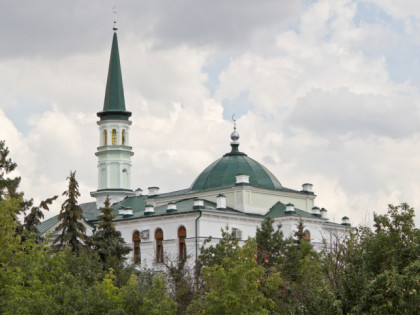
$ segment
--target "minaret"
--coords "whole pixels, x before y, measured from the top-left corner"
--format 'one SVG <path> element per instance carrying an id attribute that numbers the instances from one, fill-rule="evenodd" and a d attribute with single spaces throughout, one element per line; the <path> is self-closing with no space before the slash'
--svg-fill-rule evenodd
<path id="1" fill-rule="evenodd" d="M 107 195 L 111 200 L 111 204 L 119 201 L 123 199 L 127 196 L 133 196 L 134 193 L 131 189 L 131 157 L 134 153 L 129 145 L 129 127 L 132 123 L 129 119 L 131 112 L 126 111 L 125 104 L 122 78 L 117 37 L 116 31 L 117 29 L 114 25 L 114 30 L 107 82 L 103 110 L 96 115 L 101 118 L 97 123 L 99 127 L 100 143 L 95 154 L 98 158 L 98 191 L 91 192 L 91 196 L 96 198 L 97 207 L 102 207 Z"/>

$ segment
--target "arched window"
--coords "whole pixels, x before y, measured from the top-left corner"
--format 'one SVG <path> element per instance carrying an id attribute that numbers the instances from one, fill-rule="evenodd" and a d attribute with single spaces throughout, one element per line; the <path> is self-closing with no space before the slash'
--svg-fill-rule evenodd
<path id="1" fill-rule="evenodd" d="M 112 132 L 112 145 L 116 145 L 117 143 L 117 134 L 116 129 L 113 129 Z"/>
<path id="2" fill-rule="evenodd" d="M 311 240 L 311 235 L 309 230 L 305 230 L 304 233 L 304 240 L 310 242 Z"/>
<path id="3" fill-rule="evenodd" d="M 155 231 L 156 247 L 156 262 L 159 263 L 163 263 L 163 231 L 159 228 Z"/>
<path id="4" fill-rule="evenodd" d="M 186 229 L 184 226 L 180 226 L 178 230 L 179 251 L 179 259 L 185 259 L 187 258 L 186 253 L 186 245 L 185 241 L 186 237 Z"/>
<path id="5" fill-rule="evenodd" d="M 141 260 L 140 247 L 140 235 L 139 231 L 135 231 L 133 234 L 133 238 L 134 254 L 134 264 L 140 264 Z"/>
<path id="6" fill-rule="evenodd" d="M 125 145 L 125 130 L 122 130 L 122 145 Z"/>
<path id="7" fill-rule="evenodd" d="M 104 145 L 107 145 L 107 130 L 104 130 L 103 135 L 103 139 L 104 141 L 103 140 Z"/>

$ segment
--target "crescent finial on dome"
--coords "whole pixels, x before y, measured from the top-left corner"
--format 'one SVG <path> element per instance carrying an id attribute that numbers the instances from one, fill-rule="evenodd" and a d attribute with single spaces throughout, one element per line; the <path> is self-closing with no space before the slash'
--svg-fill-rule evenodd
<path id="1" fill-rule="evenodd" d="M 239 144 L 239 140 L 238 142 L 240 135 L 239 137 L 239 133 L 236 130 L 236 120 L 238 120 L 234 118 L 235 116 L 235 114 L 232 115 L 232 120 L 234 123 L 234 130 L 231 134 L 231 141 L 232 139 L 231 145 L 235 145 L 238 146 Z"/>

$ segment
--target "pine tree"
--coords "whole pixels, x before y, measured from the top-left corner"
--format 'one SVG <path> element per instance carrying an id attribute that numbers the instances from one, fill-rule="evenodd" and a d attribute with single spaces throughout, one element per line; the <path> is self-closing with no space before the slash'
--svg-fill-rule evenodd
<path id="1" fill-rule="evenodd" d="M 15 232 L 17 235 L 21 235 L 23 231 L 23 227 L 18 218 L 19 214 L 20 214 L 28 209 L 32 206 L 32 200 L 25 200 L 23 192 L 19 192 L 18 188 L 21 181 L 21 177 L 15 177 L 11 178 L 5 176 L 12 172 L 16 168 L 17 164 L 8 157 L 9 151 L 5 145 L 5 141 L 0 141 L 0 200 L 11 199 L 19 199 L 19 207 L 17 207 L 13 213 L 10 213 L 15 223 Z"/>
<path id="2" fill-rule="evenodd" d="M 5 175 L 10 173 L 15 169 L 17 165 L 8 157 L 9 151 L 5 145 L 5 141 L 0 141 L 0 199 L 3 199 L 6 194 L 13 198 L 17 196 L 17 188 L 21 180 L 21 177 L 9 178 L 5 178 Z"/>
<path id="3" fill-rule="evenodd" d="M 284 250 L 287 243 L 283 238 L 283 234 L 281 231 L 281 225 L 278 225 L 277 229 L 278 230 L 274 231 L 272 218 L 267 217 L 261 224 L 261 228 L 257 228 L 256 236 L 257 250 L 257 259 L 258 263 L 268 269 L 272 267 L 276 264 L 280 264 L 283 258 L 284 254 Z"/>
<path id="4" fill-rule="evenodd" d="M 60 213 L 58 217 L 59 225 L 56 229 L 56 231 L 62 231 L 60 235 L 54 240 L 54 244 L 58 244 L 60 246 L 69 245 L 72 249 L 73 252 L 79 253 L 79 250 L 83 247 L 83 243 L 87 241 L 87 236 L 85 235 L 86 229 L 83 222 L 87 222 L 83 216 L 83 210 L 77 203 L 77 199 L 80 195 L 78 185 L 75 176 L 75 172 L 70 172 L 70 176 L 67 178 L 69 181 L 68 189 L 61 194 L 68 197 L 62 205 Z"/>
<path id="5" fill-rule="evenodd" d="M 304 225 L 301 219 L 298 225 L 298 230 L 294 233 L 295 241 L 297 244 L 301 244 L 305 239 Z"/>
<path id="6" fill-rule="evenodd" d="M 37 207 L 32 207 L 29 213 L 26 216 L 25 215 L 23 229 L 31 233 L 36 234 L 38 233 L 36 226 L 39 225 L 44 217 L 42 210 L 49 210 L 49 205 L 51 205 L 53 201 L 57 199 L 58 197 L 57 195 L 53 197 L 40 202 L 39 206 Z M 37 235 L 37 240 L 39 240 L 39 238 Z"/>
<path id="7" fill-rule="evenodd" d="M 131 248 L 126 246 L 120 232 L 116 230 L 112 220 L 116 217 L 111 213 L 114 211 L 110 206 L 109 198 L 107 197 L 104 204 L 104 207 L 100 209 L 101 215 L 97 217 L 100 221 L 98 225 L 98 230 L 91 238 L 89 242 L 97 252 L 104 266 L 104 269 L 111 267 L 115 268 L 124 261 L 125 256 L 130 252 Z"/>

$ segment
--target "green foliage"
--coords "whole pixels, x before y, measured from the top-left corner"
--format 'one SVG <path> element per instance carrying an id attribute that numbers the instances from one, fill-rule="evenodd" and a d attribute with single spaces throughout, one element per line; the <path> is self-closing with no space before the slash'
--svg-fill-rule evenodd
<path id="1" fill-rule="evenodd" d="M 26 201 L 23 197 L 23 193 L 18 191 L 18 187 L 20 183 L 21 179 L 20 177 L 13 177 L 11 178 L 7 176 L 14 171 L 17 165 L 8 157 L 9 153 L 8 149 L 5 145 L 5 141 L 0 141 L 0 201 L 5 199 L 10 200 L 19 200 L 19 206 L 13 207 L 14 211 L 8 213 L 12 217 L 15 222 L 15 233 L 21 235 L 23 230 L 22 226 L 18 219 L 18 215 L 22 212 L 28 209 L 32 204 L 32 200 Z"/>
<path id="2" fill-rule="evenodd" d="M 17 165 L 12 161 L 10 157 L 8 157 L 9 151 L 5 145 L 5 141 L 0 141 L 0 199 L 4 199 L 4 195 L 8 195 L 12 198 L 18 197 L 17 189 L 20 183 L 21 179 L 20 177 L 10 178 L 4 177 L 15 169 Z"/>
<path id="3" fill-rule="evenodd" d="M 312 314 L 316 313 L 329 314 L 336 314 L 337 311 L 334 306 L 334 296 L 326 277 L 321 268 L 320 256 L 314 249 L 310 242 L 306 240 L 304 232 L 305 228 L 302 222 L 300 222 L 295 233 L 293 239 L 289 239 L 282 254 L 284 256 L 283 263 L 275 269 L 282 276 L 283 284 L 280 290 L 271 295 L 272 299 L 276 302 L 276 309 L 279 313 L 302 314 Z"/>
<path id="4" fill-rule="evenodd" d="M 275 265 L 279 265 L 283 263 L 284 257 L 284 252 L 287 242 L 287 241 L 283 239 L 283 234 L 281 231 L 281 225 L 278 225 L 277 229 L 278 230 L 274 231 L 272 218 L 267 217 L 262 223 L 260 229 L 258 226 L 256 233 L 257 251 L 258 249 L 257 258 L 258 263 L 268 269 L 272 268 Z"/>
<path id="5" fill-rule="evenodd" d="M 403 269 L 401 273 L 394 269 L 385 271 L 377 276 L 367 284 L 366 289 L 359 302 L 353 310 L 357 313 L 384 314 L 414 314 L 419 313 L 420 307 L 420 261 L 415 261 Z"/>
<path id="6" fill-rule="evenodd" d="M 11 258 L 16 248 L 20 242 L 20 238 L 17 237 L 15 233 L 17 224 L 16 220 L 14 219 L 14 215 L 19 207 L 20 199 L 11 198 L 8 196 L 4 196 L 6 197 L 0 200 L 0 265 L 6 265 Z"/>
<path id="7" fill-rule="evenodd" d="M 58 197 L 57 195 L 53 197 L 40 202 L 40 205 L 37 207 L 32 207 L 28 215 L 25 216 L 24 221 L 23 230 L 33 234 L 36 235 L 38 243 L 40 240 L 40 238 L 38 234 L 37 225 L 39 225 L 44 217 L 42 210 L 44 210 L 48 211 L 49 209 L 49 205 L 51 205 L 53 201 L 57 199 Z"/>
<path id="8" fill-rule="evenodd" d="M 71 247 L 73 252 L 79 252 L 82 246 L 83 248 L 82 242 L 86 242 L 87 236 L 85 235 L 86 229 L 82 222 L 87 222 L 83 216 L 83 209 L 77 204 L 77 199 L 80 195 L 78 185 L 75 176 L 75 172 L 70 172 L 70 176 L 67 178 L 69 181 L 68 190 L 64 191 L 63 195 L 68 197 L 62 205 L 58 220 L 61 223 L 57 226 L 56 231 L 61 231 L 53 243 L 62 246 L 67 245 Z"/>
<path id="9" fill-rule="evenodd" d="M 239 247 L 239 240 L 228 231 L 229 229 L 227 225 L 224 229 L 221 230 L 222 234 L 222 239 L 214 246 L 207 246 L 213 239 L 210 237 L 204 241 L 200 249 L 200 254 L 197 260 L 196 265 L 196 278 L 199 278 L 204 267 L 216 265 L 221 265 L 224 259 L 229 257 L 233 257 L 236 251 Z"/>
<path id="10" fill-rule="evenodd" d="M 214 263 L 206 267 L 202 271 L 202 278 L 204 282 L 203 292 L 201 296 L 192 302 L 188 309 L 188 313 L 201 314 L 269 314 L 275 304 L 260 291 L 261 283 L 264 273 L 264 268 L 258 265 L 256 261 L 257 251 L 257 246 L 255 241 L 250 240 L 242 247 L 233 247 L 234 244 L 225 231 L 222 239 L 224 251 L 220 251 L 224 257 L 220 257 L 219 263 Z"/>
<path id="11" fill-rule="evenodd" d="M 177 314 L 184 314 L 188 306 L 191 302 L 197 295 L 195 283 L 194 278 L 190 269 L 186 264 L 187 260 L 185 259 L 180 259 L 175 263 L 165 263 L 166 271 L 169 287 L 169 292 L 177 304 Z"/>
<path id="12" fill-rule="evenodd" d="M 166 287 L 167 283 L 163 274 L 156 274 L 151 279 L 151 281 L 142 281 L 134 277 L 131 278 L 127 286 L 120 290 L 120 299 L 122 307 L 127 314 L 157 314 L 155 315 L 164 314 L 176 314 L 177 308 L 177 303 L 167 295 Z"/>
<path id="13" fill-rule="evenodd" d="M 124 261 L 126 255 L 130 252 L 131 248 L 126 246 L 120 232 L 116 230 L 112 220 L 116 217 L 112 214 L 113 210 L 110 206 L 109 198 L 107 197 L 104 204 L 104 207 L 100 209 L 101 215 L 97 217 L 100 221 L 98 225 L 98 231 L 89 239 L 88 243 L 98 254 L 103 264 L 105 271 L 112 267 L 114 268 L 119 268 Z"/>
<path id="14" fill-rule="evenodd" d="M 353 233 L 347 244 L 346 254 L 344 259 L 345 265 L 340 286 L 339 294 L 345 313 L 359 313 L 364 310 L 375 313 L 381 311 L 402 314 L 406 308 L 411 310 L 412 299 L 416 297 L 418 289 L 412 284 L 408 285 L 410 276 L 417 286 L 420 279 L 418 268 L 418 259 L 420 255 L 420 231 L 414 227 L 414 209 L 403 203 L 398 206 L 389 205 L 388 213 L 384 215 L 374 215 L 375 231 L 364 227 Z M 416 289 L 411 295 L 407 293 L 410 287 Z M 412 271 L 409 275 L 408 270 Z"/>
<path id="15" fill-rule="evenodd" d="M 366 237 L 363 241 L 368 256 L 369 254 L 368 267 L 369 271 L 377 274 L 390 269 L 395 269 L 400 272 L 411 262 L 417 260 L 420 256 L 420 231 L 414 227 L 414 209 L 409 206 L 405 203 L 398 206 L 389 205 L 389 207 L 387 215 L 374 215 L 374 220 L 375 234 L 373 238 Z"/>

